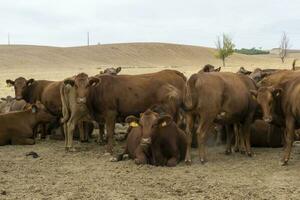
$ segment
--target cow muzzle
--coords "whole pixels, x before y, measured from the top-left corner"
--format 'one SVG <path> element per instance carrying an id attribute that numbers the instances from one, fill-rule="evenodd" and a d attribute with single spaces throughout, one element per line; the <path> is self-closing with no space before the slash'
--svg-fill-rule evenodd
<path id="1" fill-rule="evenodd" d="M 82 103 L 86 103 L 86 97 L 78 97 L 77 99 L 77 103 L 82 104 Z"/>
<path id="2" fill-rule="evenodd" d="M 140 144 L 142 145 L 140 146 L 147 147 L 150 145 L 151 145 L 151 138 L 142 138 Z"/>

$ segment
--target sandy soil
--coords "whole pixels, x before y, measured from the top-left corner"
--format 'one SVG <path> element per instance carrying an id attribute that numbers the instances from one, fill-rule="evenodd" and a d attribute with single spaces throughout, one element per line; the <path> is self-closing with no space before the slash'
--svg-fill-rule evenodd
<path id="1" fill-rule="evenodd" d="M 228 156 L 223 153 L 225 147 L 217 147 L 209 148 L 209 162 L 203 165 L 198 162 L 196 149 L 192 151 L 194 161 L 191 166 L 186 166 L 183 162 L 174 168 L 135 165 L 132 160 L 113 163 L 109 161 L 109 157 L 103 154 L 104 148 L 94 143 L 88 144 L 77 144 L 81 151 L 74 153 L 64 153 L 63 141 L 40 141 L 35 146 L 8 146 L 0 147 L 0 199 L 299 199 L 300 191 L 300 179 L 298 175 L 300 164 L 300 154 L 294 154 L 289 166 L 284 167 L 280 166 L 278 161 L 281 154 L 281 149 L 254 149 L 255 156 L 250 158 L 238 153 Z M 26 157 L 25 154 L 33 150 L 39 154 L 39 158 Z M 121 145 L 117 145 L 119 152 Z"/>
<path id="2" fill-rule="evenodd" d="M 109 162 L 110 157 L 104 155 L 104 147 L 99 146 L 93 142 L 88 144 L 77 144 L 80 149 L 75 153 L 65 153 L 63 141 L 39 141 L 35 146 L 6 146 L 0 147 L 0 199 L 173 199 L 300 199 L 300 179 L 298 175 L 300 164 L 300 154 L 293 154 L 289 166 L 283 167 L 279 165 L 282 149 L 254 149 L 255 155 L 252 159 L 239 154 L 229 156 L 223 155 L 224 147 L 209 148 L 209 162 L 203 166 L 198 162 L 197 151 L 193 150 L 193 166 L 187 166 L 183 163 L 174 168 L 147 166 L 136 166 L 131 160 L 115 163 Z M 200 67 L 207 63 L 219 66 L 221 62 L 214 57 L 215 50 L 203 47 L 150 43 L 140 44 L 122 44 L 67 48 L 23 46 L 0 46 L 0 96 L 13 95 L 13 88 L 7 88 L 5 82 L 7 78 L 15 79 L 20 76 L 37 79 L 60 80 L 83 71 L 91 75 L 96 74 L 107 66 L 123 66 L 122 74 L 128 74 L 147 73 L 161 70 L 166 68 L 179 70 L 188 76 L 198 71 Z M 267 67 L 290 68 L 292 58 L 300 58 L 299 54 L 291 55 L 286 64 L 282 65 L 276 55 L 254 56 L 248 56 L 236 54 L 228 60 L 228 66 L 222 71 L 235 71 L 241 66 L 251 69 L 255 67 Z M 36 159 L 24 155 L 31 151 L 35 151 L 41 156 Z M 116 144 L 117 151 L 121 151 L 122 144 Z"/>

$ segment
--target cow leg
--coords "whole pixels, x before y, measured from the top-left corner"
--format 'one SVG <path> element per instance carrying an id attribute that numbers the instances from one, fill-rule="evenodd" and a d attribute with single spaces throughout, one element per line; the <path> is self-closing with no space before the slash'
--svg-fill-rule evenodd
<path id="1" fill-rule="evenodd" d="M 78 124 L 79 131 L 80 135 L 80 141 L 83 142 L 87 142 L 86 136 L 87 132 L 86 134 L 84 127 L 84 122 L 83 121 L 79 121 Z"/>
<path id="2" fill-rule="evenodd" d="M 247 117 L 242 126 L 243 130 L 244 131 L 240 134 L 243 135 L 244 135 L 244 142 L 246 149 L 246 151 L 247 155 L 251 157 L 252 155 L 250 139 L 251 133 L 251 124 L 253 120 L 254 112 L 250 113 L 249 113 L 248 117 Z"/>
<path id="3" fill-rule="evenodd" d="M 282 161 L 282 165 L 286 165 L 288 163 L 290 156 L 292 145 L 294 137 L 295 127 L 295 121 L 293 117 L 287 117 L 286 120 L 286 146 L 284 151 L 284 155 Z"/>
<path id="4" fill-rule="evenodd" d="M 192 136 L 192 132 L 194 125 L 194 119 L 192 114 L 190 113 L 186 113 L 186 126 L 187 142 L 187 146 L 185 158 L 185 163 L 187 164 L 191 164 L 191 155 L 190 150 L 191 152 Z"/>
<path id="5" fill-rule="evenodd" d="M 237 152 L 239 151 L 239 144 L 240 140 L 239 135 L 239 126 L 236 122 L 234 125 L 234 132 L 235 138 L 234 151 Z"/>
<path id="6" fill-rule="evenodd" d="M 68 130 L 67 122 L 63 124 L 63 129 L 65 140 L 65 148 L 66 152 L 68 150 L 67 146 L 68 148 L 68 143 L 69 139 Z"/>
<path id="7" fill-rule="evenodd" d="M 135 157 L 134 162 L 138 165 L 147 164 L 147 158 L 143 150 L 139 145 L 135 152 Z"/>
<path id="8" fill-rule="evenodd" d="M 115 111 L 109 111 L 106 116 L 106 120 L 107 136 L 108 140 L 107 147 L 107 149 L 106 147 L 108 153 L 113 153 L 113 140 L 114 132 L 115 128 L 116 116 L 117 115 Z"/>
<path id="9" fill-rule="evenodd" d="M 209 119 L 209 115 L 208 114 L 206 119 L 200 118 L 200 123 L 198 127 L 196 132 L 197 134 L 198 148 L 200 161 L 203 165 L 206 161 L 206 146 L 205 148 L 207 138 L 207 134 L 209 130 L 213 121 Z"/>
<path id="10" fill-rule="evenodd" d="M 66 149 L 68 151 L 75 151 L 75 148 L 73 146 L 73 136 L 75 128 L 75 124 L 76 123 L 72 122 L 72 120 L 69 120 L 67 124 L 67 132 L 68 130 L 67 135 L 68 135 L 67 137 L 68 139 Z"/>
<path id="11" fill-rule="evenodd" d="M 232 143 L 233 136 L 232 132 L 232 128 L 231 126 L 233 125 L 227 125 L 225 126 L 226 128 L 226 147 L 225 154 L 228 155 L 232 153 L 231 145 Z"/>
<path id="12" fill-rule="evenodd" d="M 169 149 L 169 150 L 171 153 L 171 158 L 168 159 L 166 165 L 166 166 L 171 167 L 172 167 L 176 166 L 179 160 L 180 156 L 179 150 L 177 144 L 177 142 L 175 141 L 173 141 L 170 146 Z"/>
<path id="13" fill-rule="evenodd" d="M 99 134 L 97 139 L 97 143 L 101 145 L 104 145 L 105 141 L 104 142 L 105 127 L 103 123 L 99 123 Z"/>

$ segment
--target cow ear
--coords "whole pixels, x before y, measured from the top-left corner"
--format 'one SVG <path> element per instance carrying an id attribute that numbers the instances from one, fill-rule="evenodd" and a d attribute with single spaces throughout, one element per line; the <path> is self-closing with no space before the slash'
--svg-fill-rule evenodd
<path id="1" fill-rule="evenodd" d="M 257 90 L 250 90 L 250 92 L 251 96 L 255 99 L 257 96 Z"/>
<path id="2" fill-rule="evenodd" d="M 89 86 L 93 86 L 93 87 L 99 84 L 101 81 L 99 78 L 98 78 L 93 77 L 89 78 Z"/>
<path id="3" fill-rule="evenodd" d="M 138 121 L 139 123 L 139 119 L 136 117 L 132 115 L 131 115 L 127 117 L 126 116 L 125 122 L 129 124 L 129 126 L 134 127 L 135 127 L 139 126 Z"/>
<path id="4" fill-rule="evenodd" d="M 29 86 L 36 80 L 32 79 L 30 79 L 26 82 L 27 86 Z"/>
<path id="5" fill-rule="evenodd" d="M 120 67 L 119 66 L 116 70 L 117 75 L 119 72 L 120 72 L 122 68 Z"/>
<path id="6" fill-rule="evenodd" d="M 7 99 L 2 97 L 1 100 L 3 101 L 7 101 Z"/>
<path id="7" fill-rule="evenodd" d="M 166 127 L 166 126 L 170 125 L 170 124 L 173 120 L 173 118 L 169 115 L 162 115 L 164 116 L 160 116 L 157 121 L 157 125 L 160 127 Z"/>
<path id="8" fill-rule="evenodd" d="M 15 82 L 9 79 L 7 79 L 6 82 L 8 87 L 9 87 L 13 86 Z"/>
<path id="9" fill-rule="evenodd" d="M 31 109 L 32 113 L 36 113 L 38 110 L 38 109 L 37 105 L 33 104 L 31 107 Z"/>
<path id="10" fill-rule="evenodd" d="M 74 86 L 75 82 L 73 79 L 66 79 L 63 81 L 64 85 L 68 85 L 68 84 L 72 86 Z"/>
<path id="11" fill-rule="evenodd" d="M 221 67 L 218 68 L 213 71 L 217 72 L 220 72 L 221 71 Z"/>
<path id="12" fill-rule="evenodd" d="M 283 89 L 281 88 L 273 88 L 272 91 L 272 93 L 274 97 L 278 97 L 281 96 Z"/>

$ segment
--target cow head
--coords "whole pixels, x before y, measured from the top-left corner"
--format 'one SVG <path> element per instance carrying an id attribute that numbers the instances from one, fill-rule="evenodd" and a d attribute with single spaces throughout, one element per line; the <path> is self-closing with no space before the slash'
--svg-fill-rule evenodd
<path id="1" fill-rule="evenodd" d="M 215 68 L 215 66 L 208 64 L 207 64 L 197 73 L 208 72 L 219 72 L 221 69 L 221 67 L 217 68 Z"/>
<path id="2" fill-rule="evenodd" d="M 9 80 L 11 79 L 6 80 L 6 83 L 10 86 L 14 86 L 15 94 L 15 96 L 16 100 L 19 100 L 24 98 L 24 93 L 29 86 L 34 83 L 35 80 L 33 79 L 26 80 L 25 78 L 21 77 L 18 78 L 14 80 L 16 81 Z"/>
<path id="3" fill-rule="evenodd" d="M 140 119 L 139 119 L 134 116 L 129 116 L 126 118 L 126 122 L 130 124 L 134 123 L 138 124 L 141 128 L 142 132 L 142 137 L 140 143 L 141 146 L 145 149 L 147 149 L 157 137 L 157 133 L 158 129 L 168 126 L 173 120 L 171 116 L 169 115 L 159 115 L 159 114 L 148 109 L 148 110 L 140 115 Z"/>
<path id="4" fill-rule="evenodd" d="M 37 121 L 40 122 L 49 122 L 56 119 L 56 117 L 49 113 L 44 105 L 39 101 L 38 101 L 34 104 L 27 104 L 24 106 L 24 110 L 33 114 L 34 115 L 35 115 Z"/>
<path id="5" fill-rule="evenodd" d="M 84 73 L 81 73 L 70 79 L 65 79 L 64 82 L 65 85 L 69 84 L 70 85 L 73 87 L 75 87 L 76 93 L 76 102 L 79 103 L 86 103 L 86 98 L 90 87 L 93 87 L 97 85 L 100 81 L 100 79 L 93 77 L 88 77 L 88 75 Z"/>
<path id="6" fill-rule="evenodd" d="M 275 103 L 276 99 L 280 97 L 282 92 L 282 89 L 280 88 L 276 88 L 272 86 L 268 87 L 262 87 L 257 90 L 252 90 L 250 91 L 253 96 L 256 97 L 257 102 L 260 106 L 262 110 L 263 114 L 263 120 L 268 123 L 272 122 L 273 118 L 273 112 L 275 105 Z"/>
<path id="7" fill-rule="evenodd" d="M 115 68 L 111 67 L 112 68 L 107 68 L 103 71 L 100 71 L 100 74 L 115 75 L 116 75 L 120 72 L 122 68 L 120 67 Z"/>
<path id="8" fill-rule="evenodd" d="M 236 72 L 239 74 L 250 75 L 252 72 L 248 70 L 247 71 L 244 67 L 240 67 L 240 69 Z"/>

